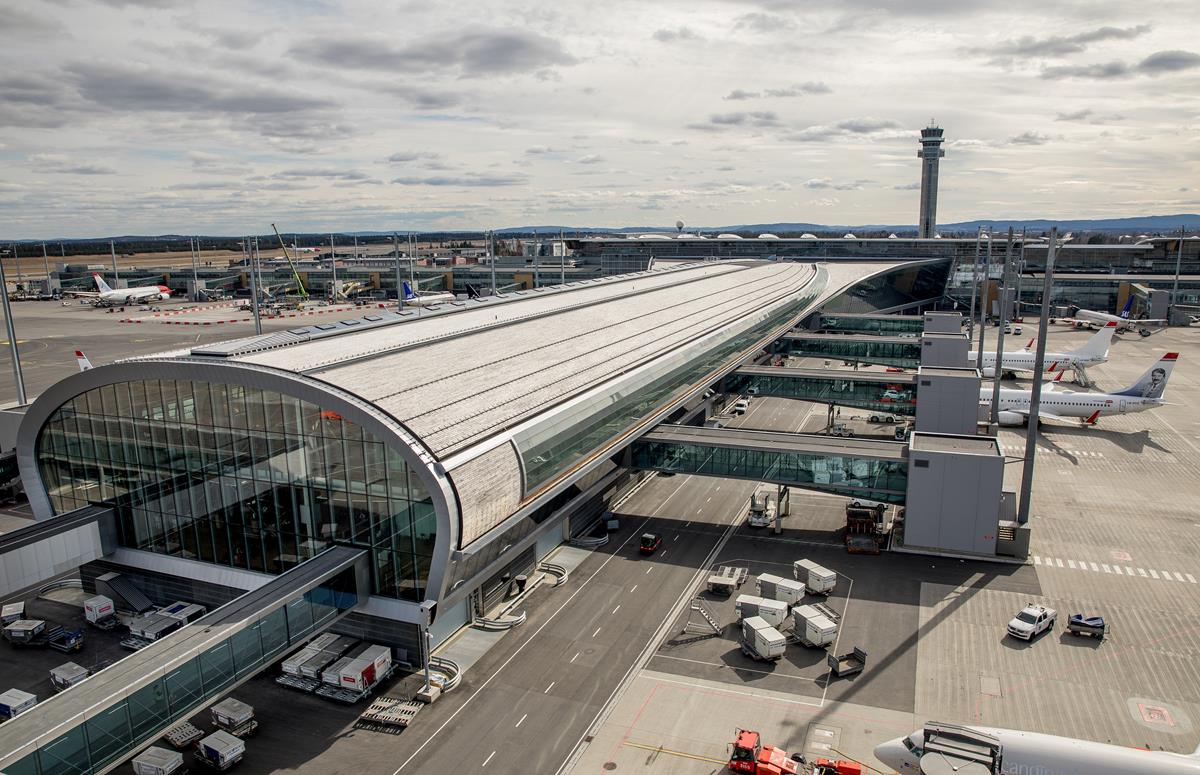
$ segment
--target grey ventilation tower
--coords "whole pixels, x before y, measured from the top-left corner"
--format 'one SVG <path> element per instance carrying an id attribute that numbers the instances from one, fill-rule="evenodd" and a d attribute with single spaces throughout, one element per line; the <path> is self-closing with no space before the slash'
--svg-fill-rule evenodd
<path id="1" fill-rule="evenodd" d="M 919 225 L 918 237 L 923 238 L 931 238 L 935 237 L 939 161 L 946 153 L 941 147 L 943 140 L 943 129 L 934 125 L 932 119 L 930 126 L 921 130 L 921 147 L 917 154 L 922 160 Z"/>

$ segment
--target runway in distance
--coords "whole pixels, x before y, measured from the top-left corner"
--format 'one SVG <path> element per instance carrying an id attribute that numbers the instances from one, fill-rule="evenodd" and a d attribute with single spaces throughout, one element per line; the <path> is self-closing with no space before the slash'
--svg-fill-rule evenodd
<path id="1" fill-rule="evenodd" d="M 1002 747 L 1001 775 L 1200 775 L 1200 748 L 1191 755 L 1146 750 L 1031 732 L 985 727 L 972 726 L 967 728 L 996 738 Z M 874 755 L 878 760 L 902 775 L 915 775 L 922 772 L 919 761 L 923 754 L 924 730 L 918 730 L 908 736 L 883 743 L 875 748 Z"/>
<path id="2" fill-rule="evenodd" d="M 1094 425 L 1101 417 L 1145 411 L 1163 405 L 1166 386 L 1178 358 L 1178 353 L 1172 352 L 1166 354 L 1132 385 L 1122 390 L 1110 393 L 1075 392 L 1056 388 L 1054 384 L 1047 384 L 1042 391 L 1038 415 L 1040 419 L 1079 419 L 1085 424 Z M 1000 389 L 998 423 L 1003 426 L 1021 425 L 1029 419 L 1032 390 Z M 980 387 L 980 403 L 991 409 L 992 387 Z"/>
<path id="3" fill-rule="evenodd" d="M 1048 373 L 1059 371 L 1084 369 L 1107 361 L 1112 337 L 1118 327 L 1114 321 L 1106 324 L 1082 346 L 1074 350 L 1063 352 L 1046 352 L 1043 358 L 1043 369 Z M 1020 350 L 1003 353 L 1002 372 L 1033 372 L 1036 362 L 1036 353 L 1027 347 Z M 982 373 L 984 377 L 991 377 L 995 375 L 997 353 L 993 351 L 984 351 L 982 361 Z M 969 351 L 968 356 L 968 363 L 977 363 L 978 351 Z"/>

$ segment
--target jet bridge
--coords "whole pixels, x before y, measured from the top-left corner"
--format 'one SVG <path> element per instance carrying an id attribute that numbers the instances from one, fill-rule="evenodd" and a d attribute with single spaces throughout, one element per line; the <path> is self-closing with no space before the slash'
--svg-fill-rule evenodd
<path id="1" fill-rule="evenodd" d="M 926 318 L 922 315 L 912 315 L 857 313 L 833 314 L 820 314 L 818 321 L 819 330 L 826 333 L 883 335 L 887 336 L 914 335 L 919 336 L 924 330 Z"/>
<path id="2" fill-rule="evenodd" d="M 631 467 L 643 469 L 751 480 L 899 504 L 905 503 L 908 478 L 908 446 L 902 443 L 851 439 L 804 434 L 662 425 L 638 439 L 631 445 Z"/>
<path id="3" fill-rule="evenodd" d="M 86 775 L 111 771 L 133 753 L 157 739 L 171 726 L 192 716 L 282 656 L 288 650 L 330 627 L 368 594 L 368 550 L 335 546 L 105 669 L 80 684 L 46 700 L 0 726 L 0 771 L 8 775 Z"/>
<path id="4" fill-rule="evenodd" d="M 725 380 L 726 387 L 730 392 L 786 398 L 860 408 L 897 415 L 913 416 L 916 412 L 917 390 L 917 375 L 910 373 L 861 372 L 842 369 L 806 369 L 765 366 L 746 366 L 738 369 Z"/>
<path id="5" fill-rule="evenodd" d="M 920 364 L 922 352 L 921 339 L 915 336 L 883 336 L 868 334 L 837 334 L 792 332 L 785 335 L 778 341 L 783 350 L 795 356 L 832 359 L 914 369 Z"/>

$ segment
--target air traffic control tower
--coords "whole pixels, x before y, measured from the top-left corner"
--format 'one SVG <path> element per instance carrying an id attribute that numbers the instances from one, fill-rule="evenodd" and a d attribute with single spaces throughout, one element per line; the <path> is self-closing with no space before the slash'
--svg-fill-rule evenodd
<path id="1" fill-rule="evenodd" d="M 920 192 L 919 238 L 931 238 L 935 237 L 939 161 L 946 153 L 941 147 L 943 140 L 943 129 L 934 125 L 931 120 L 931 125 L 921 130 L 921 146 L 917 156 L 922 159 L 921 185 Z"/>

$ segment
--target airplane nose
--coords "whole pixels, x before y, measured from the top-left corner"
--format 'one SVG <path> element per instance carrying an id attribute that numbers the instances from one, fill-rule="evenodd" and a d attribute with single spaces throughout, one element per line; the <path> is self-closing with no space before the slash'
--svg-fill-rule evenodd
<path id="1" fill-rule="evenodd" d="M 880 762 L 897 771 L 902 771 L 909 766 L 909 752 L 898 739 L 879 744 L 874 750 L 874 755 Z"/>

